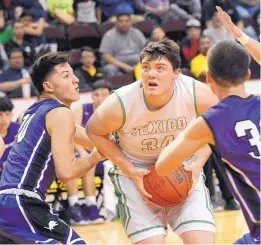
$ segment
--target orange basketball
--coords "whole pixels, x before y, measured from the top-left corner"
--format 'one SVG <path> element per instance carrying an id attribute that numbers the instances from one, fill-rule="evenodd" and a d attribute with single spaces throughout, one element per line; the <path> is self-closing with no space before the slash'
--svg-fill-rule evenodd
<path id="1" fill-rule="evenodd" d="M 176 170 L 171 173 L 170 175 L 161 177 L 157 175 L 154 165 L 149 166 L 150 174 L 144 177 L 144 186 L 147 192 L 152 195 L 151 201 L 160 206 L 165 207 L 170 207 L 178 205 L 184 202 L 188 195 L 188 193 L 192 186 L 192 179 L 191 172 L 188 172 L 181 166 Z"/>

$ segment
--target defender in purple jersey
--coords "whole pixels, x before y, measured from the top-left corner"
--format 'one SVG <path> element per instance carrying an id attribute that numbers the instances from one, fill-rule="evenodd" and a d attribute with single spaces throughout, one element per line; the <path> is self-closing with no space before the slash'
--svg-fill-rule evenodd
<path id="1" fill-rule="evenodd" d="M 14 142 L 16 136 L 18 132 L 20 125 L 19 123 L 11 122 L 12 116 L 13 104 L 10 99 L 6 96 L 2 96 L 4 97 L 0 97 L 0 136 L 3 137 L 4 142 L 5 146 L 5 150 L 3 154 L 0 158 L 0 177 L 2 171 L 4 167 L 5 162 L 7 159 L 8 154 Z"/>
<path id="2" fill-rule="evenodd" d="M 249 64 L 250 58 L 246 50 L 240 45 L 233 42 L 224 41 L 216 45 L 209 51 L 208 58 L 208 62 L 209 70 L 207 76 L 208 83 L 212 90 L 218 97 L 220 102 L 194 120 L 184 132 L 184 133 L 163 150 L 156 164 L 156 168 L 159 175 L 166 175 L 175 169 L 187 158 L 205 144 L 209 144 L 216 155 L 222 158 L 224 164 L 218 165 L 225 179 L 227 184 L 231 189 L 240 204 L 250 232 L 234 243 L 237 244 L 260 244 L 260 162 L 261 156 L 260 127 L 260 97 L 247 94 L 244 88 L 244 82 L 248 80 L 250 76 Z M 195 178 L 200 169 L 198 166 L 191 166 L 191 170 Z"/>
<path id="3" fill-rule="evenodd" d="M 67 185 L 69 206 L 67 214 L 71 224 L 77 225 L 86 224 L 95 224 L 104 222 L 104 218 L 99 214 L 99 210 L 97 206 L 96 197 L 95 174 L 95 168 L 92 168 L 87 174 L 82 177 L 83 191 L 85 196 L 84 200 L 83 205 L 79 205 L 78 192 L 78 179 L 72 180 L 66 183 Z M 110 94 L 112 89 L 110 84 L 106 80 L 102 79 L 95 82 L 92 86 L 93 91 L 92 96 L 93 103 L 82 104 L 74 110 L 75 123 L 84 127 L 92 115 L 95 109 L 102 104 L 102 103 Z M 80 157 L 86 157 L 89 153 L 89 151 L 78 145 L 75 145 L 75 149 Z"/>
<path id="4" fill-rule="evenodd" d="M 33 65 L 30 70 L 30 75 L 33 82 L 40 95 L 40 100 L 35 103 L 25 112 L 22 123 L 12 148 L 9 153 L 0 181 L 0 243 L 16 243 L 23 244 L 27 243 L 54 244 L 60 243 L 67 244 L 84 244 L 84 241 L 65 223 L 60 219 L 45 200 L 46 191 L 57 176 L 63 182 L 79 177 L 83 175 L 102 159 L 102 156 L 95 150 L 89 154 L 86 158 L 75 158 L 74 153 L 74 143 L 79 144 L 86 148 L 91 149 L 93 147 L 88 138 L 83 128 L 75 125 L 72 112 L 69 108 L 71 104 L 79 99 L 79 95 L 78 80 L 75 76 L 72 69 L 68 63 L 69 57 L 66 53 L 49 53 L 39 58 Z"/>

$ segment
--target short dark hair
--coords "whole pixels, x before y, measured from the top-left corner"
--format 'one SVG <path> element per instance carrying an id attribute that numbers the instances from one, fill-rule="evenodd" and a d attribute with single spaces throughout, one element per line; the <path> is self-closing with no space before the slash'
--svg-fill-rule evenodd
<path id="1" fill-rule="evenodd" d="M 172 66 L 174 70 L 178 68 L 180 68 L 181 64 L 180 52 L 180 48 L 177 43 L 167 38 L 166 38 L 162 41 L 160 41 L 151 43 L 145 47 L 142 51 L 140 55 L 140 63 L 146 56 L 150 60 L 154 60 L 162 57 L 166 57 L 172 65 Z"/>
<path id="2" fill-rule="evenodd" d="M 20 23 L 23 24 L 23 23 L 19 18 L 18 20 L 14 20 L 12 23 L 12 29 L 16 23 Z"/>
<path id="3" fill-rule="evenodd" d="M 8 96 L 5 95 L 5 96 L 0 97 L 0 112 L 12 111 L 14 107 L 14 106 L 12 102 L 8 97 Z"/>
<path id="4" fill-rule="evenodd" d="M 24 56 L 23 50 L 19 47 L 16 47 L 12 48 L 8 53 L 7 51 L 8 57 L 9 58 L 10 58 L 12 53 L 19 52 L 21 52 L 23 55 Z"/>
<path id="5" fill-rule="evenodd" d="M 54 67 L 59 64 L 67 63 L 69 61 L 70 57 L 68 53 L 64 52 L 51 52 L 44 55 L 37 59 L 31 67 L 30 66 L 29 73 L 30 75 L 33 83 L 35 87 L 39 93 L 40 94 L 42 93 L 44 89 L 43 87 L 43 83 L 47 78 L 54 70 Z"/>
<path id="6" fill-rule="evenodd" d="M 111 93 L 112 89 L 112 86 L 108 80 L 104 79 L 101 79 L 97 80 L 97 81 L 93 83 L 92 88 L 93 92 L 94 91 L 98 89 L 104 88 L 109 90 Z"/>
<path id="7" fill-rule="evenodd" d="M 130 14 L 126 12 L 122 12 L 122 13 L 117 14 L 116 19 L 117 17 L 117 22 L 121 16 L 128 16 L 130 19 L 131 15 Z"/>
<path id="8" fill-rule="evenodd" d="M 88 52 L 92 52 L 95 56 L 96 54 L 93 48 L 92 48 L 88 46 L 85 46 L 81 48 L 81 54 L 86 51 Z"/>
<path id="9" fill-rule="evenodd" d="M 215 45 L 209 50 L 208 57 L 208 64 L 209 70 L 215 82 L 222 86 L 228 87 L 235 86 L 244 82 L 246 78 L 248 72 L 250 61 L 250 57 L 248 53 L 245 48 L 241 45 L 235 42 L 231 41 L 222 41 Z"/>

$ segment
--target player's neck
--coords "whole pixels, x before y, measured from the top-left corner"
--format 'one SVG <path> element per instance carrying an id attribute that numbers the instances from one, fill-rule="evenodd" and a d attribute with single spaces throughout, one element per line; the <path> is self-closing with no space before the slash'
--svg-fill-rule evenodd
<path id="1" fill-rule="evenodd" d="M 219 99 L 220 100 L 221 100 L 229 96 L 234 95 L 238 96 L 242 98 L 246 98 L 250 95 L 245 91 L 244 86 L 244 84 L 241 84 L 241 85 L 234 87 L 228 87 L 230 88 L 219 87 L 218 92 L 217 90 L 217 95 Z"/>
<path id="2" fill-rule="evenodd" d="M 173 95 L 173 89 L 169 89 L 168 92 L 165 93 L 161 95 L 147 95 L 144 90 L 144 98 L 147 108 L 152 111 L 161 109 L 163 107 L 169 102 Z"/>
<path id="3" fill-rule="evenodd" d="M 8 128 L 7 130 L 3 129 L 0 129 L 0 135 L 3 139 L 7 134 L 8 132 Z"/>
<path id="4" fill-rule="evenodd" d="M 70 108 L 71 104 L 72 103 L 67 103 L 60 100 L 54 95 L 52 94 L 43 94 L 39 96 L 39 100 L 50 99 L 54 99 L 61 103 L 62 104 L 63 104 Z"/>

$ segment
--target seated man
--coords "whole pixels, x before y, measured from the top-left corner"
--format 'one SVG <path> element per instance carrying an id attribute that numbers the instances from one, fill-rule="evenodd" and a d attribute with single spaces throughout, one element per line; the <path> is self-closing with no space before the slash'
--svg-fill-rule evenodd
<path id="1" fill-rule="evenodd" d="M 28 75 L 27 71 L 24 67 L 24 61 L 23 52 L 18 48 L 14 48 L 10 51 L 9 56 L 9 58 L 10 68 L 2 73 L 1 75 L 0 73 L 0 90 L 6 92 L 8 92 L 7 93 L 9 97 L 21 97 L 25 95 L 28 97 L 28 95 L 35 96 L 36 92 L 33 86 L 29 87 L 24 86 L 25 84 L 30 86 L 31 80 Z M 27 90 L 28 87 L 30 91 L 25 91 Z"/>
<path id="2" fill-rule="evenodd" d="M 7 159 L 8 154 L 15 140 L 15 138 L 18 132 L 20 125 L 19 123 L 11 122 L 12 116 L 13 104 L 10 99 L 6 96 L 2 97 L 0 97 L 0 136 L 2 137 L 4 141 L 5 147 L 6 148 L 1 158 L 0 159 L 0 176 L 2 171 L 4 167 L 5 162 Z"/>
<path id="3" fill-rule="evenodd" d="M 66 183 L 67 185 L 69 207 L 68 212 L 69 219 L 71 224 L 89 224 L 100 223 L 105 220 L 99 215 L 99 211 L 97 207 L 96 198 L 96 189 L 94 181 L 95 173 L 95 168 L 93 168 L 82 177 L 83 184 L 83 188 L 85 199 L 83 206 L 79 205 L 78 192 L 78 179 L 74 179 Z M 74 110 L 75 119 L 75 123 L 84 127 L 96 108 L 110 95 L 111 91 L 111 87 L 109 83 L 104 80 L 97 80 L 93 85 L 93 93 L 92 95 L 93 103 L 83 104 L 79 107 Z M 80 146 L 76 144 L 75 148 L 81 158 L 88 156 L 88 151 Z"/>
<path id="4" fill-rule="evenodd" d="M 96 57 L 95 53 L 93 49 L 89 47 L 83 47 L 81 51 L 81 60 L 82 66 L 75 70 L 75 73 L 79 80 L 79 87 L 80 91 L 90 91 L 92 90 L 92 86 L 94 82 L 103 77 L 103 75 L 94 65 L 96 58 Z"/>
<path id="5" fill-rule="evenodd" d="M 112 28 L 111 30 L 107 31 L 102 39 L 99 51 L 103 54 L 103 58 L 106 64 L 104 67 L 105 76 L 109 76 L 116 75 L 122 73 L 133 73 L 136 65 L 139 60 L 139 54 L 145 45 L 147 41 L 141 31 L 137 29 L 132 27 L 132 23 L 131 18 L 129 14 L 124 13 L 117 16 L 117 20 L 116 27 Z"/>
<path id="6" fill-rule="evenodd" d="M 206 36 L 202 36 L 199 40 L 199 54 L 191 60 L 190 67 L 192 73 L 194 77 L 202 82 L 206 83 L 206 74 L 208 69 L 207 60 L 207 53 L 213 44 L 213 43 L 212 39 Z"/>

